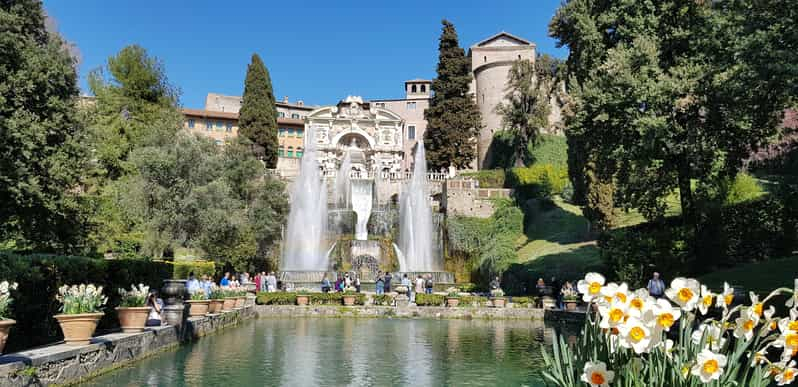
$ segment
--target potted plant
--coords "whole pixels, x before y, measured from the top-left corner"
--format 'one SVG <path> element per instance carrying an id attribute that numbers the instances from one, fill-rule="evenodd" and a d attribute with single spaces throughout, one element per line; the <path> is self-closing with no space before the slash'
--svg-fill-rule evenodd
<path id="1" fill-rule="evenodd" d="M 460 293 L 458 289 L 454 288 L 450 288 L 447 290 L 447 294 L 445 298 L 446 302 L 447 307 L 456 307 L 459 305 L 460 299 Z"/>
<path id="2" fill-rule="evenodd" d="M 355 303 L 357 296 L 356 288 L 350 286 L 345 288 L 343 293 L 342 296 L 343 304 L 347 306 L 351 306 L 355 305 Z"/>
<path id="3" fill-rule="evenodd" d="M 214 286 L 211 288 L 211 292 L 208 313 L 211 314 L 217 314 L 221 312 L 223 308 L 225 294 L 221 289 Z"/>
<path id="4" fill-rule="evenodd" d="M 239 309 L 244 307 L 245 306 L 246 298 L 247 298 L 246 294 L 247 294 L 246 290 L 240 290 L 240 289 L 234 291 L 235 297 L 236 299 L 234 308 Z"/>
<path id="5" fill-rule="evenodd" d="M 9 291 L 17 289 L 17 283 L 10 283 L 6 281 L 0 282 L 0 354 L 2 354 L 8 335 L 10 328 L 15 324 L 15 320 L 9 318 L 10 314 L 9 307 L 13 300 Z"/>
<path id="6" fill-rule="evenodd" d="M 221 289 L 223 296 L 222 312 L 227 312 L 232 311 L 235 306 L 236 301 L 237 297 L 233 290 L 228 288 Z"/>
<path id="7" fill-rule="evenodd" d="M 190 298 L 187 302 L 189 305 L 189 317 L 200 317 L 206 315 L 208 312 L 210 303 L 204 290 L 200 289 L 197 291 L 195 291 L 190 294 Z"/>
<path id="8" fill-rule="evenodd" d="M 131 290 L 119 289 L 120 299 L 119 307 L 115 308 L 117 312 L 118 317 L 122 331 L 126 333 L 143 332 L 151 308 L 146 306 L 147 298 L 149 291 L 149 287 L 139 283 L 139 286 L 131 285 Z"/>
<path id="9" fill-rule="evenodd" d="M 506 298 L 504 297 L 504 293 L 502 289 L 493 289 L 495 290 L 491 290 L 492 304 L 493 307 L 501 308 L 505 307 L 506 303 Z"/>
<path id="10" fill-rule="evenodd" d="M 575 311 L 579 302 L 580 298 L 578 293 L 575 289 L 563 288 L 562 293 L 563 297 L 563 301 L 566 306 L 566 310 L 571 311 Z"/>
<path id="11" fill-rule="evenodd" d="M 99 320 L 104 315 L 100 308 L 107 303 L 107 297 L 103 296 L 103 288 L 90 284 L 71 285 L 65 285 L 60 288 L 56 299 L 62 303 L 61 314 L 53 316 L 59 323 L 64 335 L 64 341 L 69 345 L 88 345 Z"/>
<path id="12" fill-rule="evenodd" d="M 297 293 L 296 298 L 297 305 L 304 306 L 308 305 L 310 301 L 310 292 L 309 290 L 304 288 L 299 288 L 301 289 L 297 289 Z"/>

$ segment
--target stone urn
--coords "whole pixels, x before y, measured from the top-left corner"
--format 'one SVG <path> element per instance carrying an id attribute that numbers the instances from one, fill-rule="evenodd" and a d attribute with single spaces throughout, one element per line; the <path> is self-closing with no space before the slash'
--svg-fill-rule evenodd
<path id="1" fill-rule="evenodd" d="M 144 330 L 151 307 L 117 307 L 116 309 L 121 328 L 124 333 L 132 333 L 141 332 Z"/>
<path id="2" fill-rule="evenodd" d="M 0 320 L 0 354 L 2 354 L 5 345 L 7 340 L 8 334 L 11 328 L 17 321 L 10 319 L 6 319 L 4 320 Z"/>
<path id="3" fill-rule="evenodd" d="M 449 307 L 456 307 L 459 305 L 460 299 L 457 297 L 446 297 L 446 305 Z"/>
<path id="4" fill-rule="evenodd" d="M 189 305 L 189 317 L 200 317 L 205 316 L 208 312 L 210 304 L 210 300 L 190 300 L 186 301 Z"/>
<path id="5" fill-rule="evenodd" d="M 163 281 L 164 285 L 161 292 L 165 305 L 173 305 L 182 304 L 186 297 L 187 293 L 186 284 L 187 280 L 179 280 L 169 279 Z"/>
<path id="6" fill-rule="evenodd" d="M 301 306 L 305 306 L 309 304 L 310 296 L 308 295 L 297 295 L 296 298 L 297 305 Z"/>
<path id="7" fill-rule="evenodd" d="M 235 304 L 234 308 L 237 309 L 243 308 L 245 306 L 246 298 L 248 297 L 244 296 L 237 296 L 235 300 Z"/>
<path id="8" fill-rule="evenodd" d="M 210 301 L 209 299 L 209 304 L 208 313 L 211 314 L 216 314 L 221 312 L 224 301 L 223 299 L 211 299 Z"/>
<path id="9" fill-rule="evenodd" d="M 569 311 L 575 311 L 577 308 L 577 302 L 575 301 L 567 301 L 565 302 L 566 306 L 566 310 Z"/>
<path id="10" fill-rule="evenodd" d="M 105 313 L 85 313 L 81 314 L 61 314 L 53 316 L 59 323 L 63 332 L 64 340 L 67 345 L 88 345 L 93 334 L 100 319 Z"/>
<path id="11" fill-rule="evenodd" d="M 237 297 L 225 297 L 223 300 L 222 311 L 224 312 L 228 312 L 233 310 L 234 309 Z"/>
<path id="12" fill-rule="evenodd" d="M 494 297 L 492 300 L 492 306 L 498 308 L 504 308 L 506 304 L 506 298 L 504 297 Z"/>
<path id="13" fill-rule="evenodd" d="M 346 294 L 342 295 L 343 304 L 346 306 L 351 306 L 355 305 L 356 297 L 357 299 L 356 295 L 352 294 Z"/>

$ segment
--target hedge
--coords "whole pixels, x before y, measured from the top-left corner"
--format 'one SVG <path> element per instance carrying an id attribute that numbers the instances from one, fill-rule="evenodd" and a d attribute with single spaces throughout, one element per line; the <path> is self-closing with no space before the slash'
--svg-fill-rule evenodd
<path id="1" fill-rule="evenodd" d="M 443 306 L 445 299 L 444 295 L 430 294 L 416 294 L 415 302 L 417 306 Z"/>
<path id="2" fill-rule="evenodd" d="M 156 289 L 161 289 L 163 279 L 172 278 L 173 266 L 166 263 L 139 259 L 133 260 L 109 260 L 71 256 L 35 255 L 21 255 L 8 252 L 0 252 L 0 281 L 6 280 L 20 284 L 18 290 L 12 293 L 14 301 L 10 308 L 12 317 L 17 323 L 12 330 L 6 348 L 6 353 L 63 340 L 63 337 L 57 322 L 52 316 L 59 313 L 60 304 L 54 299 L 59 287 L 63 285 L 90 283 L 103 286 L 105 295 L 110 299 L 105 307 L 105 315 L 99 323 L 98 331 L 119 328 L 115 308 L 119 301 L 118 288 L 127 288 L 132 284 L 142 283 Z"/>
<path id="3" fill-rule="evenodd" d="M 505 188 L 505 171 L 501 169 L 496 169 L 492 170 L 483 170 L 471 172 L 464 172 L 460 174 L 460 176 L 476 180 L 479 184 L 479 188 Z"/>
<path id="4" fill-rule="evenodd" d="M 548 197 L 561 194 L 568 183 L 568 174 L 567 167 L 550 164 L 534 164 L 528 167 L 520 167 L 511 169 L 507 177 L 508 184 L 515 189 L 515 194 L 521 198 Z"/>
<path id="5" fill-rule="evenodd" d="M 214 262 L 210 261 L 176 261 L 172 262 L 166 262 L 173 265 L 173 279 L 187 279 L 192 271 L 198 279 L 203 275 L 206 275 L 213 279 L 216 273 L 216 267 Z"/>
<path id="6" fill-rule="evenodd" d="M 257 294 L 256 303 L 260 305 L 296 305 L 296 292 L 261 292 Z M 329 293 L 310 293 L 310 298 L 309 303 L 312 305 L 342 305 L 342 293 L 331 292 Z M 364 305 L 366 298 L 365 294 L 357 293 L 355 303 L 358 305 Z"/>

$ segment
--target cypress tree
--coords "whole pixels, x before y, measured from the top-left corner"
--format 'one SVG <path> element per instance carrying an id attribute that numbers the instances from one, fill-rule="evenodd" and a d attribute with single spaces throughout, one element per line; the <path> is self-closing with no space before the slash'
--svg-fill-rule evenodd
<path id="1" fill-rule="evenodd" d="M 473 162 L 476 155 L 475 140 L 481 125 L 480 113 L 469 91 L 471 80 L 471 68 L 469 59 L 459 44 L 457 33 L 453 24 L 446 20 L 442 20 L 443 27 L 439 45 L 439 62 L 437 68 L 437 77 L 432 83 L 431 88 L 434 93 L 429 107 L 425 112 L 425 117 L 428 123 L 424 137 L 428 167 L 432 170 L 441 170 L 453 165 L 458 168 L 466 168 Z"/>
<path id="2" fill-rule="evenodd" d="M 276 119 L 277 114 L 274 95 L 268 70 L 261 59 L 257 54 L 253 54 L 247 70 L 243 100 L 239 116 L 239 133 L 254 144 L 255 153 L 262 159 L 268 168 L 275 168 L 278 160 L 277 152 L 278 148 L 277 123 Z"/>

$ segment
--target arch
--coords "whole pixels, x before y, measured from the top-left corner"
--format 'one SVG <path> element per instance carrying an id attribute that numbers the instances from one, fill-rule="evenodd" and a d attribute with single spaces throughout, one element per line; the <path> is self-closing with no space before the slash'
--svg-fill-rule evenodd
<path id="1" fill-rule="evenodd" d="M 413 84 L 411 87 L 411 91 L 412 93 L 416 93 L 417 91 L 417 85 Z"/>
<path id="2" fill-rule="evenodd" d="M 358 135 L 358 140 L 363 139 L 368 144 L 368 148 L 375 148 L 376 146 L 375 140 L 366 132 L 360 128 L 356 127 L 352 127 L 349 131 L 344 131 L 337 134 L 331 139 L 331 144 L 339 144 L 342 138 L 346 136 Z M 348 146 L 350 144 L 348 142 L 342 145 Z M 360 144 L 363 144 L 363 141 L 360 141 Z"/>
<path id="3" fill-rule="evenodd" d="M 426 91 L 426 85 L 423 85 L 423 83 L 420 87 L 420 91 L 423 93 L 427 92 Z"/>
<path id="4" fill-rule="evenodd" d="M 290 158 L 294 157 L 294 148 L 291 146 L 290 145 L 287 149 L 287 157 Z"/>

